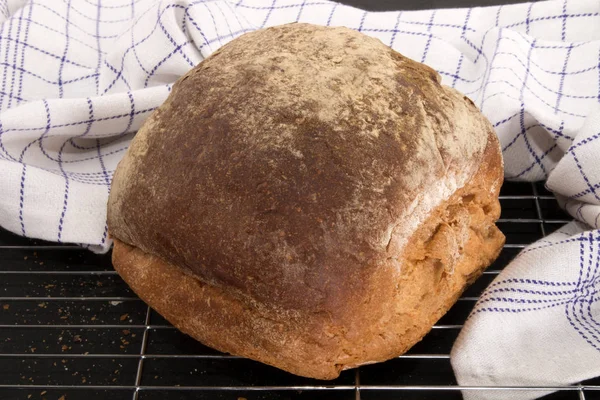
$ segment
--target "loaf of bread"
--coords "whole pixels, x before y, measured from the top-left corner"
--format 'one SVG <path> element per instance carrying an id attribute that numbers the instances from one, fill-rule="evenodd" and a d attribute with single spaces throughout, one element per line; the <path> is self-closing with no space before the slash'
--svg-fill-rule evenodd
<path id="1" fill-rule="evenodd" d="M 146 120 L 114 174 L 108 207 L 108 229 L 114 241 L 113 262 L 116 270 L 138 295 L 181 331 L 220 351 L 251 358 L 302 376 L 332 380 L 343 370 L 396 357 L 418 342 L 494 259 L 505 241 L 495 224 L 500 212 L 498 196 L 503 177 L 503 165 L 498 141 L 489 122 L 468 98 L 441 83 L 435 70 L 406 58 L 375 39 L 349 29 L 292 24 L 247 33 L 225 45 L 176 82 L 167 101 Z"/>

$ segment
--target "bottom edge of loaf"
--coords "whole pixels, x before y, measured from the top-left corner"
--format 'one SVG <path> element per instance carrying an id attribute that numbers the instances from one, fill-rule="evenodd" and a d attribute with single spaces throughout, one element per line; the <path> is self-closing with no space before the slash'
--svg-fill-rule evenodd
<path id="1" fill-rule="evenodd" d="M 444 293 L 425 317 L 416 315 L 398 319 L 389 325 L 389 329 L 382 325 L 371 328 L 369 334 L 354 342 L 327 334 L 327 321 L 319 315 L 310 315 L 294 312 L 274 314 L 267 312 L 218 287 L 203 282 L 185 273 L 182 269 L 140 249 L 114 238 L 113 263 L 116 270 L 135 292 L 149 305 L 181 331 L 208 346 L 223 352 L 256 360 L 300 376 L 326 380 L 336 379 L 343 370 L 388 360 L 403 354 L 422 339 L 457 300 L 468 285 L 481 275 L 486 266 L 497 256 L 504 242 L 499 238 L 486 259 L 470 266 L 468 274 L 462 273 L 452 291 Z M 414 322 L 406 323 L 411 318 L 417 318 Z M 431 231 L 439 232 L 437 227 Z"/>
<path id="2" fill-rule="evenodd" d="M 215 286 L 203 282 L 185 273 L 179 268 L 159 258 L 140 249 L 114 238 L 113 261 L 114 268 L 138 296 L 179 330 L 206 345 L 222 352 L 253 359 L 297 375 L 317 379 L 330 380 L 338 377 L 344 366 L 325 360 L 327 343 L 310 335 L 320 328 L 318 321 L 311 321 L 309 316 L 299 316 L 292 312 L 287 320 L 276 320 L 264 315 L 233 295 Z M 290 330 L 290 325 L 298 328 Z"/>
<path id="3" fill-rule="evenodd" d="M 179 268 L 134 246 L 114 238 L 113 261 L 115 269 L 141 299 L 182 332 L 204 344 L 222 352 L 255 360 L 303 377 L 325 380 L 337 379 L 342 371 L 387 360 L 403 354 L 410 346 L 394 350 L 389 356 L 372 359 L 366 358 L 357 362 L 347 364 L 332 361 L 330 355 L 345 351 L 337 348 L 337 341 L 332 339 L 330 343 L 321 339 L 321 335 L 311 336 L 322 327 L 319 321 L 293 321 L 297 324 L 303 324 L 303 329 L 282 331 L 281 322 L 265 319 L 253 312 L 236 297 L 217 287 L 205 283 L 185 273 Z M 420 339 L 429 332 L 430 328 L 422 332 Z"/>

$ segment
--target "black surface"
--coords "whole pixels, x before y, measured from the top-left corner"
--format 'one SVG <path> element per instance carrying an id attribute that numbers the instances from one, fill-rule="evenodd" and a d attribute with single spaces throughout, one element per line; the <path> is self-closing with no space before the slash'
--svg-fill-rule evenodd
<path id="1" fill-rule="evenodd" d="M 29 325 L 33 324 L 42 326 L 47 325 L 121 325 L 125 328 L 130 325 L 137 325 L 144 324 L 146 312 L 146 305 L 140 301 L 111 302 L 107 301 L 67 301 L 51 299 L 47 300 L 2 300 L 2 309 L 0 309 L 0 324 L 15 325 Z"/>
<path id="2" fill-rule="evenodd" d="M 600 390 L 584 390 L 585 399 L 588 400 L 600 400 Z"/>
<path id="3" fill-rule="evenodd" d="M 456 385 L 456 380 L 451 368 L 449 359 L 430 359 L 426 360 L 406 358 L 397 358 L 381 363 L 365 366 L 360 368 L 361 385 L 422 385 L 426 386 L 433 385 Z"/>
<path id="4" fill-rule="evenodd" d="M 0 247 L 2 250 L 2 257 L 0 261 L 0 271 L 113 271 L 112 264 L 110 258 L 105 255 L 98 255 L 80 248 L 70 249 L 59 247 L 60 250 L 39 248 L 40 244 L 35 240 L 29 240 L 25 238 L 10 234 L 0 228 Z M 2 248 L 3 246 L 28 246 L 21 248 Z M 12 242 L 8 239 L 13 238 Z"/>
<path id="5" fill-rule="evenodd" d="M 133 292 L 129 288 L 117 275 L 92 275 L 88 274 L 82 275 L 43 275 L 25 273 L 10 275 L 10 279 L 0 281 L 0 293 L 4 296 L 30 296 L 34 297 L 38 296 L 85 297 L 105 297 L 132 296 Z"/>
<path id="6" fill-rule="evenodd" d="M 102 328 L 98 329 L 90 328 L 72 328 L 58 329 L 49 327 L 33 328 L 13 328 L 0 330 L 0 353 L 17 355 L 28 354 L 32 356 L 38 355 L 53 354 L 67 355 L 72 354 L 80 355 L 88 352 L 92 354 L 139 354 L 143 335 L 143 329 Z"/>
<path id="7" fill-rule="evenodd" d="M 385 390 L 371 390 L 367 391 L 361 391 L 361 400 L 418 400 L 461 400 L 462 398 L 461 393 L 456 390 L 444 390 L 426 391 L 426 392 L 414 390 L 393 391 Z"/>
<path id="8" fill-rule="evenodd" d="M 0 385 L 13 384 L 34 385 L 38 384 L 51 386 L 60 385 L 133 385 L 138 363 L 136 358 L 71 358 L 67 355 L 60 358 L 29 358 L 10 363 L 0 362 Z M 80 392 L 83 396 L 86 392 Z"/>
<path id="9" fill-rule="evenodd" d="M 131 400 L 134 390 L 114 390 L 74 389 L 62 388 L 58 389 L 48 388 L 33 389 L 27 388 L 20 389 L 2 389 L 0 395 L 2 400 L 19 400 L 23 399 L 40 400 L 72 400 L 76 399 L 93 400 Z M 171 400 L 170 396 L 168 399 Z"/>
<path id="10" fill-rule="evenodd" d="M 451 347 L 459 333 L 459 329 L 434 329 L 407 352 L 406 355 L 425 354 L 441 354 L 445 355 L 450 353 Z"/>
<path id="11" fill-rule="evenodd" d="M 238 400 L 242 399 L 249 400 L 355 400 L 355 394 L 353 390 L 279 390 L 260 391 L 237 390 L 228 392 L 216 391 L 205 391 L 201 392 L 193 391 L 184 391 L 176 393 L 169 391 L 143 391 L 140 393 L 139 400 L 164 400 L 162 399 L 177 400 Z"/>
<path id="12" fill-rule="evenodd" d="M 501 199 L 501 206 L 502 207 L 501 214 L 501 219 L 533 219 L 537 218 L 537 212 L 535 204 L 535 200 L 532 198 L 525 199 Z"/>
<path id="13" fill-rule="evenodd" d="M 144 375 L 142 379 L 142 386 L 172 386 L 176 385 L 208 387 L 215 386 L 237 387 L 256 386 L 276 386 L 280 387 L 291 386 L 308 386 L 323 385 L 324 383 L 316 380 L 293 375 L 263 364 L 250 360 L 230 357 L 230 358 L 209 359 L 195 358 L 155 358 L 147 359 L 144 364 Z M 341 374 L 339 378 L 327 382 L 327 385 L 354 385 L 354 371 L 346 371 Z"/>
<path id="14" fill-rule="evenodd" d="M 523 182 L 505 182 L 501 188 L 500 196 L 533 196 L 533 187 L 531 183 Z"/>
<path id="15" fill-rule="evenodd" d="M 519 0 L 379 0 L 375 1 L 367 0 L 344 0 L 338 2 L 368 10 L 377 11 L 400 10 L 411 10 L 441 8 L 475 7 L 514 4 L 524 2 Z M 540 0 L 533 0 L 534 2 Z"/>
<path id="16" fill-rule="evenodd" d="M 565 211 L 559 207 L 558 203 L 553 199 L 539 199 L 542 216 L 545 219 L 554 220 L 558 220 L 571 219 L 569 215 Z"/>
<path id="17" fill-rule="evenodd" d="M 461 400 L 462 398 L 460 391 L 454 390 L 432 390 L 425 392 L 414 390 L 392 391 L 377 390 L 375 391 L 361 391 L 361 400 L 432 400 Z M 561 391 L 541 398 L 540 400 L 580 400 L 579 395 L 577 391 Z M 487 392 L 483 390 L 474 390 L 472 391 L 484 396 Z M 510 399 L 507 393 L 506 399 Z M 587 396 L 585 400 L 589 399 Z"/>
<path id="18" fill-rule="evenodd" d="M 543 237 L 541 226 L 539 223 L 508 222 L 498 222 L 497 225 L 505 235 L 507 244 L 516 245 L 527 245 Z"/>

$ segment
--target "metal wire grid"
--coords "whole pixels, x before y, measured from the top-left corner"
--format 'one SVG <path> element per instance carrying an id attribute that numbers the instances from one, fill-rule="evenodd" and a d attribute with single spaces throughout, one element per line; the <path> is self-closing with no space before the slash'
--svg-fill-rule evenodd
<path id="1" fill-rule="evenodd" d="M 344 372 L 339 379 L 329 382 L 300 378 L 243 358 L 222 354 L 203 346 L 180 333 L 136 297 L 112 269 L 109 256 L 96 256 L 78 247 L 28 240 L 0 232 L 0 348 L 0 399 L 42 398 L 67 400 L 120 399 L 146 400 L 153 399 L 341 399 L 348 400 L 434 398 L 461 398 L 461 390 L 509 391 L 513 390 L 543 392 L 557 390 L 547 399 L 600 399 L 600 379 L 593 380 L 572 386 L 540 387 L 459 387 L 454 379 L 449 362 L 449 350 L 462 324 L 481 292 L 521 248 L 568 222 L 570 218 L 559 209 L 553 197 L 539 184 L 506 183 L 501 194 L 503 212 L 498 224 L 507 236 L 507 242 L 499 259 L 465 294 L 424 340 L 405 355 L 391 361 Z"/>

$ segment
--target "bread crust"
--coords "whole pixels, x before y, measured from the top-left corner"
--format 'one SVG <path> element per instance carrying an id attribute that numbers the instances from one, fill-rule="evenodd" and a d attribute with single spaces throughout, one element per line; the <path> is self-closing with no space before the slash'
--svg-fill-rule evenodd
<path id="1" fill-rule="evenodd" d="M 255 359 L 299 375 L 323 379 L 336 378 L 341 370 L 398 356 L 423 337 L 466 288 L 498 254 L 505 239 L 493 223 L 499 216 L 498 196 L 504 170 L 498 141 L 489 123 L 466 97 L 440 84 L 438 75 L 432 69 L 401 56 L 375 39 L 347 29 L 294 24 L 253 32 L 230 42 L 177 82 L 168 100 L 144 124 L 115 172 L 108 207 L 109 230 L 115 241 L 113 259 L 114 267 L 135 292 L 180 330 L 218 350 Z"/>

